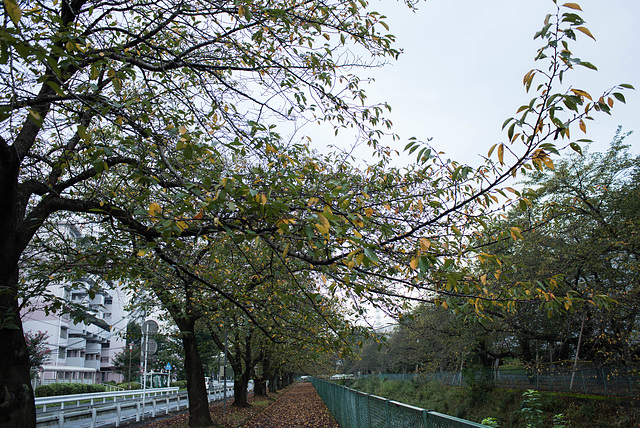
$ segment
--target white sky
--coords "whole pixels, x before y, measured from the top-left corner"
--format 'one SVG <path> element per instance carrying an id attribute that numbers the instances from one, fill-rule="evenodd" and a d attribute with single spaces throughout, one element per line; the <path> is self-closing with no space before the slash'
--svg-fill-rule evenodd
<path id="1" fill-rule="evenodd" d="M 536 66 L 533 59 L 541 44 L 540 39 L 534 41 L 533 36 L 541 27 L 546 14 L 556 12 L 552 0 L 428 0 L 419 4 L 417 13 L 411 12 L 402 1 L 372 0 L 371 7 L 388 17 L 389 31 L 397 37 L 397 46 L 405 50 L 399 60 L 379 70 L 360 71 L 361 76 L 375 77 L 376 81 L 366 88 L 371 102 L 387 102 L 394 108 L 390 116 L 394 124 L 394 130 L 402 139 L 398 142 L 385 142 L 401 152 L 412 135 L 422 140 L 433 137 L 432 145 L 448 154 L 449 158 L 476 165 L 492 144 L 507 139 L 500 127 L 506 118 L 513 116 L 520 105 L 527 104 L 533 96 L 525 93 L 522 81 L 524 74 Z M 628 104 L 616 103 L 611 117 L 596 113 L 594 122 L 587 122 L 588 135 L 584 136 L 577 128 L 572 130 L 572 138 L 589 138 L 594 140 L 593 150 L 605 150 L 619 124 L 625 131 L 635 130 L 637 134 L 628 140 L 634 152 L 640 151 L 640 49 L 640 0 L 575 0 L 583 9 L 581 15 L 597 41 L 578 32 L 578 40 L 571 45 L 573 55 L 597 65 L 598 72 L 581 67 L 564 79 L 576 88 L 586 90 L 594 96 L 617 84 L 630 83 L 639 90 L 623 92 Z M 313 130 L 312 136 L 315 146 L 324 147 L 327 141 L 339 146 L 349 146 L 349 136 L 340 134 L 337 140 L 330 130 L 319 132 Z M 367 148 L 362 148 L 358 156 L 365 156 Z"/>
<path id="2" fill-rule="evenodd" d="M 541 44 L 540 39 L 534 41 L 533 36 L 542 26 L 546 14 L 556 12 L 552 0 L 428 0 L 419 4 L 417 12 L 413 13 L 401 1 L 371 0 L 372 8 L 386 15 L 390 30 L 397 38 L 397 46 L 405 50 L 399 60 L 379 70 L 361 72 L 363 77 L 375 76 L 376 82 L 366 88 L 370 101 L 387 102 L 394 108 L 390 116 L 394 124 L 394 130 L 402 139 L 398 142 L 386 141 L 400 152 L 412 135 L 422 140 L 433 137 L 432 145 L 453 159 L 472 164 L 480 163 L 479 154 L 485 155 L 493 143 L 506 140 L 506 133 L 500 129 L 506 118 L 514 116 L 519 106 L 527 104 L 534 95 L 526 93 L 521 81 L 525 73 L 537 66 L 533 60 Z M 596 113 L 594 122 L 587 122 L 588 136 L 574 128 L 572 138 L 589 138 L 593 140 L 592 150 L 606 150 L 619 124 L 625 131 L 636 130 L 635 134 L 627 140 L 635 154 L 640 152 L 640 0 L 573 0 L 583 8 L 581 14 L 596 41 L 580 33 L 571 47 L 574 55 L 597 66 L 598 72 L 579 67 L 565 79 L 575 88 L 586 90 L 594 96 L 617 84 L 628 83 L 636 87 L 636 91 L 623 91 L 628 104 L 616 103 L 611 116 Z M 315 146 L 321 148 L 328 143 L 347 148 L 352 142 L 347 134 L 335 138 L 330 129 L 323 132 L 313 129 L 312 136 Z M 370 321 L 379 327 L 391 321 L 379 311 L 369 313 Z M 362 147 L 355 156 L 366 158 L 367 147 Z"/>

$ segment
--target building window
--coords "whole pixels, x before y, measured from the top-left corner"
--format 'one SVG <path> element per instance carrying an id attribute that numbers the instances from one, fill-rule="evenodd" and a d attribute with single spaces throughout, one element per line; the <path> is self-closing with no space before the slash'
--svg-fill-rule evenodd
<path id="1" fill-rule="evenodd" d="M 59 350 L 58 358 L 61 359 L 65 359 L 66 355 L 66 348 L 62 347 L 60 347 Z"/>
<path id="2" fill-rule="evenodd" d="M 105 313 L 104 315 L 104 319 L 106 320 L 110 320 L 112 316 L 112 314 L 110 313 Z"/>
<path id="3" fill-rule="evenodd" d="M 105 304 L 106 305 L 112 305 L 113 303 L 113 302 L 112 298 L 107 298 L 106 297 L 104 305 Z"/>
<path id="4" fill-rule="evenodd" d="M 65 327 L 61 327 L 60 334 L 60 338 L 66 339 L 68 336 L 68 329 Z"/>

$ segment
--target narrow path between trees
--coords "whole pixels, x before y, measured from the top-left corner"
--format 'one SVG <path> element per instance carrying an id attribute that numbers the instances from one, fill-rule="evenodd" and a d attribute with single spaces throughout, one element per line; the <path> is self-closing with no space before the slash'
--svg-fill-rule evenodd
<path id="1" fill-rule="evenodd" d="M 337 424 L 313 386 L 309 383 L 296 383 L 289 388 L 284 395 L 247 423 L 241 428 L 304 428 L 308 427 L 319 428 L 340 428 Z"/>
<path id="2" fill-rule="evenodd" d="M 223 405 L 220 401 L 211 405 L 210 410 L 214 426 L 220 428 L 340 428 L 337 424 L 311 383 L 295 383 L 284 390 L 271 394 L 267 397 L 249 396 L 250 408 L 238 408 L 231 406 L 232 399 L 227 404 L 226 413 L 223 417 Z M 182 411 L 167 417 L 163 417 L 150 421 L 126 424 L 126 428 L 188 428 L 188 411 Z"/>

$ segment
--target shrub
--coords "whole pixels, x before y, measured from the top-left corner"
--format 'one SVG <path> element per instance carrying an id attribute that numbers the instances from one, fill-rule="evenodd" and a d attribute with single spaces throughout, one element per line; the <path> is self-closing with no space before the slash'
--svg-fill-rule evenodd
<path id="1" fill-rule="evenodd" d="M 187 385 L 187 382 L 185 381 L 178 381 L 174 382 L 171 382 L 170 386 L 173 387 L 178 387 L 181 389 L 186 389 Z"/>
<path id="2" fill-rule="evenodd" d="M 68 395 L 88 393 L 105 392 L 106 388 L 104 385 L 96 384 L 68 383 L 53 383 L 55 384 L 42 385 L 36 388 L 35 393 L 35 397 L 43 397 L 64 395 Z"/>
<path id="3" fill-rule="evenodd" d="M 142 389 L 141 388 L 141 384 L 138 382 L 123 382 L 125 383 L 120 383 L 115 386 L 117 386 L 125 389 L 126 390 Z"/>

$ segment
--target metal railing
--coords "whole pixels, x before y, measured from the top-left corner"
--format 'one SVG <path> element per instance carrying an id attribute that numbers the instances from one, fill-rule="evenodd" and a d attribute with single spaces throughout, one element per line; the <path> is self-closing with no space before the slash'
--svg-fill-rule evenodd
<path id="1" fill-rule="evenodd" d="M 186 391 L 179 392 L 177 387 L 140 390 L 134 390 L 46 397 L 39 397 L 34 400 L 37 407 L 37 424 L 41 426 L 57 425 L 59 428 L 63 428 L 67 422 L 81 419 L 88 420 L 87 425 L 92 428 L 106 423 L 100 419 L 107 419 L 113 422 L 110 426 L 118 426 L 126 421 L 134 420 L 138 422 L 144 419 L 188 407 L 188 399 Z M 222 385 L 216 385 L 207 391 L 208 401 L 211 402 L 233 397 L 233 382 L 225 390 Z M 250 384 L 249 392 L 253 390 Z"/>
<path id="2" fill-rule="evenodd" d="M 42 411 L 46 413 L 48 405 L 60 406 L 60 410 L 64 410 L 65 404 L 74 403 L 77 407 L 82 402 L 88 402 L 90 406 L 97 402 L 106 403 L 108 399 L 114 401 L 125 399 L 134 399 L 143 397 L 145 395 L 150 398 L 159 395 L 176 394 L 180 388 L 174 387 L 168 388 L 150 389 L 145 391 L 141 389 L 137 390 L 106 392 L 77 394 L 42 397 L 35 397 L 35 406 L 42 406 Z"/>
<path id="3" fill-rule="evenodd" d="M 341 428 L 466 428 L 487 427 L 484 425 L 435 412 L 364 393 L 350 388 L 315 378 L 310 378 L 313 385 Z"/>

